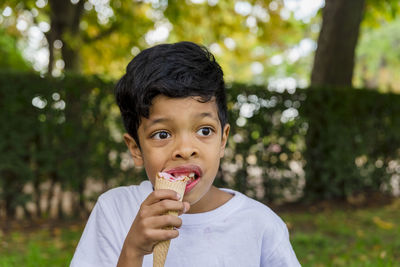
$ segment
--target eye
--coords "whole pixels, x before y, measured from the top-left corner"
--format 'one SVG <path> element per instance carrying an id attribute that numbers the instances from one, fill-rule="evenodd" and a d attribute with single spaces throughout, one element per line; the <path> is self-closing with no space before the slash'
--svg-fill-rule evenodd
<path id="1" fill-rule="evenodd" d="M 197 135 L 198 134 L 202 136 L 210 136 L 213 132 L 212 128 L 208 127 L 203 127 L 197 131 Z"/>
<path id="2" fill-rule="evenodd" d="M 170 137 L 170 134 L 168 132 L 164 131 L 160 131 L 155 133 L 151 136 L 151 138 L 159 140 L 165 139 Z"/>

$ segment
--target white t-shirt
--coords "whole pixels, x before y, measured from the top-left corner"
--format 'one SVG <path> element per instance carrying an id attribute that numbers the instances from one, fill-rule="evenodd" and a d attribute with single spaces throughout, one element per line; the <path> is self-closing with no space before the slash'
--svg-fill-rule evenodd
<path id="1" fill-rule="evenodd" d="M 284 222 L 271 210 L 266 206 L 238 192 L 227 189 L 220 189 L 234 195 L 230 200 L 215 210 L 203 213 L 181 215 L 182 223 L 178 237 L 171 240 L 165 266 L 181 267 L 220 267 L 224 266 L 233 267 L 269 266 L 273 267 L 284 266 L 300 266 L 289 240 L 288 230 Z M 126 236 L 143 200 L 153 191 L 150 181 L 144 181 L 138 186 L 119 187 L 108 191 L 100 196 L 90 216 L 71 263 L 71 267 L 89 267 L 116 266 Z M 152 267 L 152 254 L 144 256 L 143 267 Z"/>

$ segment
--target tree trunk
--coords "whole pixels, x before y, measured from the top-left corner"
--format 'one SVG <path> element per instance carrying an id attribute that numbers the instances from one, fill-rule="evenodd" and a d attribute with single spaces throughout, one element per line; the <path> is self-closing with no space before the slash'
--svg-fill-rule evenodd
<path id="1" fill-rule="evenodd" d="M 55 187 L 57 183 L 58 179 L 57 171 L 56 173 L 55 171 L 51 173 L 49 190 L 48 193 L 46 203 L 47 201 L 47 204 L 44 214 L 49 217 L 51 213 L 51 203 L 53 198 L 55 194 Z"/>
<path id="2" fill-rule="evenodd" d="M 318 45 L 314 60 L 314 64 L 311 77 L 311 86 L 317 86 L 325 85 L 332 86 L 352 86 L 352 80 L 354 64 L 355 50 L 358 38 L 360 25 L 364 13 L 365 0 L 326 0 L 323 12 L 323 18 L 322 25 L 318 41 Z"/>
<path id="3" fill-rule="evenodd" d="M 54 41 L 59 39 L 62 43 L 61 54 L 65 64 L 64 69 L 68 71 L 80 72 L 79 57 L 79 32 L 79 26 L 83 11 L 83 6 L 85 1 L 80 1 L 76 4 L 72 4 L 71 1 L 59 0 L 49 0 L 50 10 L 50 30 L 46 37 L 49 44 L 49 65 L 48 70 L 51 71 L 53 67 L 54 55 Z"/>
<path id="4" fill-rule="evenodd" d="M 41 195 L 40 184 L 38 177 L 38 173 L 37 171 L 34 173 L 35 177 L 35 178 L 33 182 L 34 192 L 33 197 L 34 195 L 34 202 L 36 206 L 36 214 L 34 214 L 35 217 L 40 218 L 42 214 L 40 204 Z"/>
<path id="5" fill-rule="evenodd" d="M 51 74 L 53 70 L 54 60 L 54 43 L 55 39 L 54 34 L 55 36 L 55 31 L 51 30 L 49 32 L 45 34 L 46 39 L 48 43 L 49 55 L 49 61 L 48 66 L 47 73 Z"/>
<path id="6" fill-rule="evenodd" d="M 3 181 L 2 185 L 4 189 L 3 196 L 2 196 L 4 203 L 6 220 L 9 219 L 15 219 L 16 211 L 16 207 L 18 202 L 17 199 L 17 195 L 22 191 L 22 187 L 23 187 L 19 181 L 16 174 L 11 170 L 6 170 L 1 173 L 1 176 L 3 180 Z"/>

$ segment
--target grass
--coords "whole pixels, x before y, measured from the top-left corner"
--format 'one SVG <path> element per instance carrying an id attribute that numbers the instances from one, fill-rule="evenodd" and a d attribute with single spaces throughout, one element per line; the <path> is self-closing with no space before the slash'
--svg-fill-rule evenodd
<path id="1" fill-rule="evenodd" d="M 318 211 L 312 211 L 305 209 L 298 211 L 283 211 L 279 213 L 288 225 L 291 235 L 291 241 L 298 258 L 303 266 L 312 266 L 316 267 L 329 266 L 362 266 L 381 267 L 400 266 L 400 199 L 391 204 L 379 207 L 372 207 L 359 209 L 329 208 Z M 62 223 L 55 226 L 42 224 L 39 228 L 28 229 L 21 227 L 16 227 L 6 234 L 0 231 L 0 267 L 19 266 L 68 266 L 83 229 L 83 223 Z"/>
<path id="2" fill-rule="evenodd" d="M 344 266 L 348 267 L 357 266 L 385 267 L 394 266 L 400 266 L 400 199 L 391 204 L 381 207 L 374 207 L 359 209 L 327 209 L 317 212 L 285 212 L 280 214 L 290 228 L 292 246 L 301 262 L 302 266 Z"/>
<path id="3" fill-rule="evenodd" d="M 82 223 L 67 225 L 63 223 L 56 227 L 48 225 L 43 225 L 39 228 L 29 229 L 16 229 L 6 234 L 0 232 L 0 267 L 23 266 L 29 267 L 54 266 L 69 266 L 74 251 L 81 234 L 83 228 Z"/>

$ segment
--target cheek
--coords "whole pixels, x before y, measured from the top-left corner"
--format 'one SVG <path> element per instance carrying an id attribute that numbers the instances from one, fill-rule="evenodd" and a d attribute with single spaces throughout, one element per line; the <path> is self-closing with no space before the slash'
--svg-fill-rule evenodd
<path id="1" fill-rule="evenodd" d="M 217 170 L 218 170 L 220 163 L 221 158 L 219 152 L 219 150 L 214 150 L 212 154 L 211 153 L 207 154 L 209 155 L 208 158 L 209 165 L 214 171 Z"/>
<path id="2" fill-rule="evenodd" d="M 146 174 L 148 179 L 154 187 L 155 182 L 156 172 L 151 171 L 153 170 L 146 169 Z"/>
<path id="3" fill-rule="evenodd" d="M 153 161 L 147 157 L 144 157 L 144 165 L 145 171 L 149 180 L 154 184 L 155 176 L 157 171 L 157 167 L 155 166 L 154 165 Z"/>
<path id="4" fill-rule="evenodd" d="M 144 163 L 143 165 L 145 169 L 148 178 L 152 183 L 154 185 L 155 178 L 157 173 L 163 169 L 166 161 L 165 156 L 161 156 L 167 154 L 164 152 L 153 150 L 154 151 L 149 151 L 147 150 L 143 155 Z"/>

